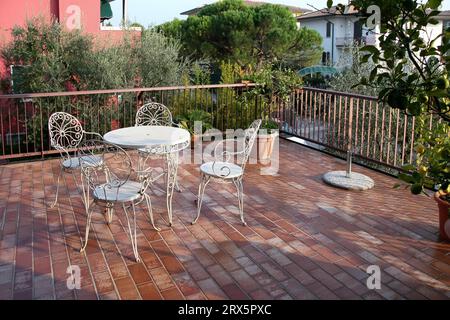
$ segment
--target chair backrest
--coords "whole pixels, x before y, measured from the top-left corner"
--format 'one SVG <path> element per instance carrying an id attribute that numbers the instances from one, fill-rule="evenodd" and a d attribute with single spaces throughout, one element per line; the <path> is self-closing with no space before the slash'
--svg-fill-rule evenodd
<path id="1" fill-rule="evenodd" d="M 241 166 L 243 172 L 250 155 L 260 127 L 263 120 L 259 119 L 254 121 L 244 132 L 244 136 L 236 139 L 231 139 L 219 140 L 214 149 L 214 159 L 213 170 L 217 172 L 217 176 L 227 177 L 231 172 L 227 171 L 227 166 L 216 166 L 216 163 L 220 162 L 235 162 Z"/>
<path id="2" fill-rule="evenodd" d="M 165 105 L 158 103 L 154 102 L 150 102 L 140 107 L 136 114 L 136 121 L 135 126 L 172 126 L 172 115 L 169 109 Z"/>
<path id="3" fill-rule="evenodd" d="M 66 152 L 70 149 L 77 148 L 82 140 L 84 131 L 82 126 L 78 119 L 72 115 L 64 112 L 55 112 L 49 117 L 48 124 L 51 146 L 56 149 L 62 151 Z"/>
<path id="4" fill-rule="evenodd" d="M 129 155 L 120 147 L 102 140 L 88 140 L 82 142 L 78 150 L 82 177 L 82 182 L 84 186 L 93 191 L 99 186 L 103 186 L 104 193 L 109 189 L 113 189 L 118 193 L 120 187 L 126 183 L 131 177 L 133 170 L 132 161 Z"/>
<path id="5" fill-rule="evenodd" d="M 251 125 L 245 130 L 244 139 L 244 152 L 242 162 L 242 168 L 244 169 L 247 162 L 251 153 L 252 149 L 258 133 L 259 129 L 261 125 L 262 121 L 261 119 L 258 119 L 253 121 Z"/>

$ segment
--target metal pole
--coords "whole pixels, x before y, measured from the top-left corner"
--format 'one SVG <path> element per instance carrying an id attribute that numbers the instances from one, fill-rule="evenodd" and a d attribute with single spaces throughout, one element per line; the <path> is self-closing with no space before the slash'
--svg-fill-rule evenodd
<path id="1" fill-rule="evenodd" d="M 347 151 L 347 162 L 346 177 L 349 178 L 350 178 L 351 174 L 352 160 L 352 153 L 351 151 Z"/>
<path id="2" fill-rule="evenodd" d="M 350 179 L 351 174 L 352 156 L 352 133 L 353 113 L 353 98 L 350 98 L 349 112 L 348 125 L 348 133 L 347 140 L 348 138 L 347 149 L 347 162 L 346 177 Z"/>
<path id="3" fill-rule="evenodd" d="M 122 21 L 124 26 L 126 26 L 128 22 L 127 19 L 128 21 L 128 0 L 123 0 L 123 14 Z"/>

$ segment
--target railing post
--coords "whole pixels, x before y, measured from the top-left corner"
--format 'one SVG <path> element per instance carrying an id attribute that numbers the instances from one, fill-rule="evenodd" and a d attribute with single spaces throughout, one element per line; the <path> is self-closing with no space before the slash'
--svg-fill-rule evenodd
<path id="1" fill-rule="evenodd" d="M 347 163 L 346 176 L 349 178 L 351 176 L 352 156 L 352 133 L 353 113 L 353 99 L 351 96 L 350 98 L 349 112 L 348 123 L 348 128 L 347 135 L 348 133 L 347 140 L 348 138 L 347 147 Z"/>

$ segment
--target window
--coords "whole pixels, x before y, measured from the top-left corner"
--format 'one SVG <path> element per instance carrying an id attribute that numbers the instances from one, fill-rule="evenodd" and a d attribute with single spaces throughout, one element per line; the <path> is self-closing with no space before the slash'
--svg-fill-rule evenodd
<path id="1" fill-rule="evenodd" d="M 326 29 L 326 37 L 328 38 L 332 37 L 331 36 L 332 23 L 331 22 L 327 22 Z"/>
<path id="2" fill-rule="evenodd" d="M 24 93 L 23 88 L 26 75 L 26 70 L 27 66 L 19 65 L 10 65 L 11 81 L 12 94 L 17 94 Z"/>
<path id="3" fill-rule="evenodd" d="M 330 65 L 330 52 L 323 52 L 322 55 L 322 65 Z"/>

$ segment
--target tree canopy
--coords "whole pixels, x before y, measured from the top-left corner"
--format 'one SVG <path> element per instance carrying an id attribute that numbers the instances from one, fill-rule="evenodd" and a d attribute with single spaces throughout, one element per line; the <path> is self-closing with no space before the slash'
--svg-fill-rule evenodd
<path id="1" fill-rule="evenodd" d="M 214 61 L 230 61 L 238 63 L 240 66 L 255 65 L 259 67 L 267 63 L 278 63 L 287 62 L 291 65 L 304 66 L 314 64 L 320 59 L 322 39 L 318 33 L 309 29 L 297 27 L 296 19 L 287 8 L 279 5 L 266 4 L 259 6 L 246 6 L 242 0 L 223 0 L 202 8 L 197 15 L 191 16 L 186 20 L 176 20 L 164 24 L 158 27 L 166 34 L 180 39 L 183 45 L 184 53 L 195 58 L 208 58 Z"/>

